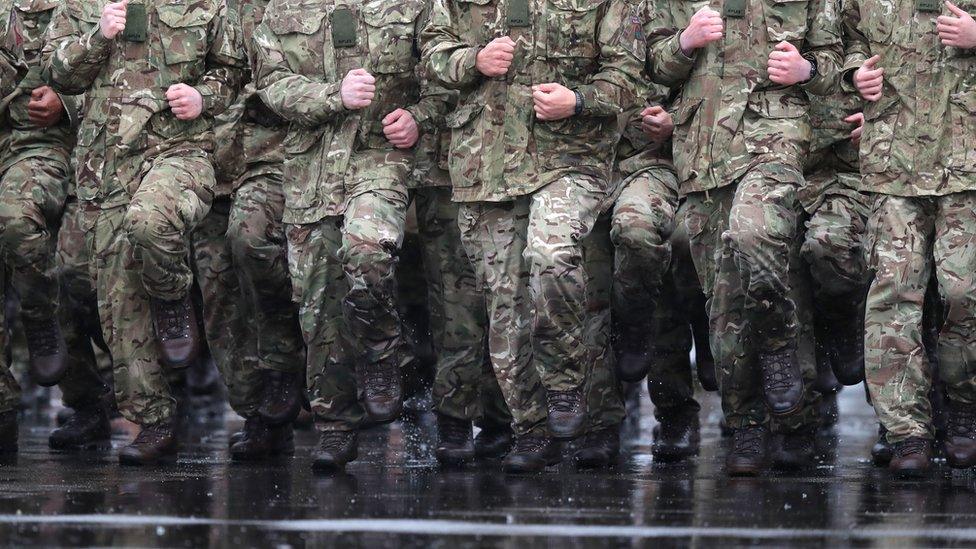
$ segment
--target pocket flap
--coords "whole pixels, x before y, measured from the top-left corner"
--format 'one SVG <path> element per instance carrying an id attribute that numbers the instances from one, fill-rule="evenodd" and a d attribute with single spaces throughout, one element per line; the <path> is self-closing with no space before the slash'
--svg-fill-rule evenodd
<path id="1" fill-rule="evenodd" d="M 462 127 L 480 115 L 484 108 L 484 105 L 479 103 L 468 103 L 461 106 L 446 117 L 445 125 L 448 128 L 454 129 Z"/>
<path id="2" fill-rule="evenodd" d="M 26 13 L 35 13 L 52 10 L 58 6 L 59 2 L 55 0 L 14 0 L 13 3 L 17 10 Z"/>
<path id="3" fill-rule="evenodd" d="M 170 27 L 175 28 L 193 27 L 206 25 L 213 19 L 217 12 L 218 5 L 208 2 L 199 3 L 199 7 L 195 6 L 191 8 L 184 4 L 177 4 L 161 5 L 157 7 L 157 13 L 161 22 Z"/>
<path id="4" fill-rule="evenodd" d="M 314 34 L 318 32 L 327 14 L 323 13 L 321 17 L 308 17 L 306 13 L 298 11 L 287 11 L 281 13 L 276 17 L 265 20 L 270 30 L 276 35 L 282 35 L 295 33 L 309 35 Z"/>
<path id="5" fill-rule="evenodd" d="M 366 23 L 371 26 L 376 27 L 382 27 L 391 24 L 405 24 L 413 22 L 417 17 L 419 13 L 418 6 L 411 2 L 389 2 L 386 0 L 375 0 L 370 2 L 366 2 L 361 9 Z"/>
<path id="6" fill-rule="evenodd" d="M 807 115 L 809 103 L 805 96 L 800 96 L 792 93 L 776 92 L 759 92 L 751 94 L 747 105 L 750 110 L 765 118 L 774 119 L 784 119 L 799 118 Z"/>
<path id="7" fill-rule="evenodd" d="M 698 109 L 702 101 L 699 97 L 689 101 L 679 101 L 672 113 L 673 125 L 678 126 L 687 123 Z"/>
<path id="8" fill-rule="evenodd" d="M 597 8 L 608 0 L 548 0 L 552 5 L 561 10 L 572 11 L 585 12 L 593 10 Z"/>

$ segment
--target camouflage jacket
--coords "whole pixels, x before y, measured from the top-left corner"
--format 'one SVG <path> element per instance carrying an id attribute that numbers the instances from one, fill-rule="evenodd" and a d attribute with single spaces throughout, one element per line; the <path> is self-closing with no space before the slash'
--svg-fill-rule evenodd
<path id="1" fill-rule="evenodd" d="M 246 173 L 248 177 L 271 172 L 280 172 L 284 156 L 282 145 L 287 132 L 287 123 L 267 107 L 258 96 L 250 70 L 246 70 L 242 89 L 234 104 L 216 119 L 216 148 L 214 158 L 218 184 L 217 196 L 230 195 L 242 182 Z M 231 19 L 238 22 L 251 68 L 255 61 L 253 36 L 262 19 L 270 0 L 237 0 L 233 5 L 229 4 Z"/>
<path id="2" fill-rule="evenodd" d="M 819 171 L 830 171 L 836 176 L 807 178 L 804 188 L 800 190 L 799 198 L 805 210 L 811 214 L 818 209 L 827 194 L 843 194 L 859 200 L 865 198 L 856 189 L 860 188 L 860 179 L 858 169 L 858 147 L 850 140 L 850 134 L 854 127 L 843 119 L 862 110 L 862 100 L 848 85 L 842 90 L 829 96 L 810 96 L 810 118 L 813 134 L 809 153 L 805 158 L 805 173 L 813 174 Z"/>
<path id="3" fill-rule="evenodd" d="M 842 17 L 847 47 L 846 80 L 871 55 L 881 55 L 880 66 L 885 69 L 882 97 L 878 102 L 865 102 L 865 127 L 860 147 L 862 186 L 865 191 L 904 196 L 943 195 L 976 189 L 976 57 L 973 50 L 942 46 L 934 21 L 942 14 L 951 15 L 941 1 L 933 4 L 935 12 L 919 11 L 917 0 L 845 0 Z M 968 0 L 956 4 L 971 15 L 976 15 L 976 3 Z"/>
<path id="4" fill-rule="evenodd" d="M 451 180 L 448 170 L 448 156 L 450 144 L 450 132 L 444 127 L 438 132 L 423 133 L 416 147 L 416 154 L 414 172 L 407 185 L 411 188 L 442 187 L 451 187 Z M 456 109 L 458 94 L 456 90 L 445 90 L 441 88 L 448 102 L 446 112 L 452 112 Z M 422 63 L 417 66 L 418 78 L 422 79 L 424 86 L 433 87 L 440 87 L 430 81 L 429 74 Z M 434 2 L 426 2 L 422 20 L 424 28 L 429 21 Z"/>
<path id="5" fill-rule="evenodd" d="M 121 34 L 114 40 L 106 40 L 98 29 L 102 3 L 85 0 L 63 0 L 48 30 L 45 57 L 53 84 L 60 91 L 71 94 L 85 93 L 88 102 L 79 130 L 76 150 L 78 195 L 81 200 L 98 200 L 104 209 L 127 203 L 156 158 L 214 151 L 213 118 L 230 104 L 238 88 L 244 63 L 241 44 L 236 27 L 227 23 L 227 8 L 224 0 L 141 0 L 146 5 L 147 23 L 146 41 L 126 41 Z M 192 121 L 178 120 L 170 110 L 164 94 L 170 85 L 184 83 L 194 87 L 203 95 L 204 114 Z"/>
<path id="6" fill-rule="evenodd" d="M 404 189 L 413 171 L 415 151 L 394 149 L 383 133 L 382 118 L 400 107 L 410 111 L 423 133 L 436 133 L 442 125 L 447 106 L 446 97 L 423 87 L 416 71 L 419 61 L 418 38 L 424 5 L 422 0 L 372 0 L 364 2 L 345 0 L 272 0 L 265 18 L 256 35 L 257 62 L 254 70 L 260 96 L 271 109 L 291 123 L 284 147 L 287 157 L 284 165 L 285 223 L 303 224 L 315 222 L 326 216 L 342 215 L 350 198 L 375 189 Z M 368 108 L 354 111 L 345 110 L 340 97 L 341 81 L 350 70 L 363 68 L 376 78 L 376 95 Z M 333 27 L 333 16 L 346 23 L 343 28 Z"/>
<path id="7" fill-rule="evenodd" d="M 9 122 L 5 115 L 8 98 L 15 90 L 26 69 L 26 65 L 23 52 L 19 18 L 13 8 L 10 0 L 0 0 L 0 129 L 6 129 Z M 9 132 L 3 131 L 0 135 L 0 140 L 9 139 Z"/>
<path id="8" fill-rule="evenodd" d="M 14 163 L 33 156 L 43 156 L 59 160 L 67 166 L 74 143 L 74 128 L 77 124 L 80 98 L 64 95 L 60 96 L 64 107 L 64 113 L 60 122 L 51 128 L 39 128 L 29 121 L 28 104 L 33 90 L 46 84 L 47 79 L 42 70 L 42 53 L 45 32 L 51 20 L 52 15 L 60 2 L 56 0 L 13 0 L 13 5 L 18 15 L 22 36 L 24 56 L 30 70 L 18 84 L 18 95 L 9 104 L 11 131 L 10 146 L 0 158 L 0 173 L 4 172 Z"/>
<path id="9" fill-rule="evenodd" d="M 822 0 L 744 0 L 743 17 L 725 17 L 725 37 L 687 56 L 680 49 L 679 36 L 697 10 L 710 4 L 709 0 L 649 0 L 656 3 L 648 20 L 648 71 L 654 80 L 667 86 L 680 86 L 681 91 L 674 105 L 674 159 L 682 194 L 718 188 L 732 184 L 753 167 L 772 160 L 789 164 L 800 170 L 811 139 L 806 91 L 817 94 L 829 94 L 836 90 L 843 50 L 840 38 L 839 20 L 833 3 Z M 818 75 L 807 83 L 786 87 L 773 84 L 766 75 L 768 55 L 780 41 L 788 41 L 796 46 L 804 56 L 814 59 L 818 66 Z M 712 2 L 713 9 L 722 12 L 722 7 Z"/>
<path id="10" fill-rule="evenodd" d="M 447 118 L 447 126 L 452 130 L 449 163 L 456 201 L 504 201 L 531 193 L 569 173 L 588 173 L 609 188 L 615 151 L 619 137 L 618 116 L 636 103 L 641 93 L 641 69 L 646 49 L 642 31 L 642 15 L 639 3 L 626 0 L 527 0 L 527 21 L 518 21 L 518 13 L 509 13 L 513 0 L 435 0 L 431 21 L 424 33 L 424 54 L 432 77 L 448 88 L 460 90 L 459 108 Z M 586 108 L 580 115 L 546 123 L 535 119 L 532 85 L 552 82 L 580 91 Z M 477 54 L 491 39 L 509 35 L 516 43 L 514 61 L 505 77 L 487 79 L 475 69 Z"/>

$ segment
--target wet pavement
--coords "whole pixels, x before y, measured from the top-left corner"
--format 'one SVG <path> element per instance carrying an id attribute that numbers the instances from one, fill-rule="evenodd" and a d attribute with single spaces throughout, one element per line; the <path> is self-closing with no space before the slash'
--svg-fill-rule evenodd
<path id="1" fill-rule="evenodd" d="M 142 469 L 119 467 L 114 453 L 51 454 L 45 442 L 52 425 L 37 419 L 21 422 L 21 453 L 16 462 L 0 466 L 0 539 L 4 545 L 25 546 L 110 545 L 188 547 L 446 546 L 567 546 L 808 545 L 812 546 L 973 545 L 976 541 L 976 482 L 971 472 L 952 472 L 942 464 L 928 479 L 916 481 L 893 480 L 867 460 L 877 429 L 859 387 L 842 392 L 840 425 L 819 443 L 826 457 L 815 470 L 799 474 L 772 473 L 759 480 L 731 480 L 722 471 L 724 444 L 717 427 L 718 411 L 714 395 L 705 398 L 702 454 L 696 461 L 681 465 L 655 464 L 650 457 L 651 409 L 644 396 L 639 425 L 630 425 L 635 434 L 616 468 L 606 471 L 578 473 L 569 460 L 537 477 L 505 477 L 498 462 L 481 463 L 459 471 L 439 471 L 432 455 L 434 421 L 430 415 L 370 431 L 361 440 L 361 457 L 341 476 L 313 474 L 308 454 L 317 437 L 310 431 L 299 432 L 297 456 L 268 465 L 237 465 L 227 459 L 224 420 L 192 426 L 179 464 Z M 228 414 L 227 429 L 238 429 L 241 421 Z M 121 436 L 114 441 L 116 449 L 126 441 Z"/>

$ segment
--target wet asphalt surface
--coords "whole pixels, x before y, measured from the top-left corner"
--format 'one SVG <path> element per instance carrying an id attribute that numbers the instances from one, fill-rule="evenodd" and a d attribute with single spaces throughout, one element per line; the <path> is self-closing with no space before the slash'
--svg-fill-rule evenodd
<path id="1" fill-rule="evenodd" d="M 704 397 L 702 453 L 688 464 L 657 465 L 650 457 L 652 418 L 650 404 L 643 398 L 640 419 L 629 426 L 625 452 L 612 470 L 578 473 L 569 459 L 538 476 L 506 477 L 497 462 L 482 462 L 461 470 L 441 471 L 433 458 L 434 422 L 430 413 L 368 432 L 361 439 L 360 458 L 342 475 L 329 476 L 312 473 L 308 454 L 316 439 L 314 431 L 299 431 L 297 457 L 261 465 L 230 463 L 225 449 L 228 434 L 242 424 L 234 415 L 189 426 L 179 464 L 140 469 L 119 467 L 114 453 L 127 437 L 116 437 L 112 453 L 52 454 L 45 443 L 52 426 L 48 419 L 28 418 L 21 422 L 21 452 L 16 462 L 0 465 L 0 545 L 31 546 L 317 547 L 600 546 L 811 546 L 976 545 L 976 480 L 971 472 L 950 471 L 943 462 L 927 480 L 894 480 L 867 459 L 877 429 L 859 387 L 841 393 L 841 422 L 831 434 L 821 437 L 822 462 L 813 470 L 797 474 L 773 473 L 758 479 L 727 479 L 723 471 L 724 444 L 718 429 L 717 399 L 712 395 Z"/>

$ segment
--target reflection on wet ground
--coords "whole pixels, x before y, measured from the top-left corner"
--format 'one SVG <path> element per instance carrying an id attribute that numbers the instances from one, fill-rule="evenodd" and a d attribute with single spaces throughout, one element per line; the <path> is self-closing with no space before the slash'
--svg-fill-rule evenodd
<path id="1" fill-rule="evenodd" d="M 841 398 L 841 422 L 833 434 L 820 440 L 825 459 L 817 469 L 799 475 L 773 474 L 757 480 L 729 480 L 722 471 L 723 442 L 717 428 L 718 411 L 714 397 L 706 398 L 702 456 L 687 465 L 658 465 L 650 459 L 651 410 L 645 399 L 627 451 L 613 471 L 578 473 L 568 461 L 538 477 L 506 477 L 492 461 L 458 471 L 439 471 L 432 456 L 433 418 L 429 416 L 370 431 L 363 440 L 361 458 L 339 477 L 312 474 L 307 455 L 316 438 L 313 432 L 300 432 L 298 456 L 274 464 L 240 465 L 230 463 L 225 452 L 227 432 L 219 423 L 191 427 L 185 454 L 177 465 L 145 469 L 119 468 L 113 454 L 58 455 L 49 453 L 45 442 L 51 426 L 36 420 L 22 424 L 21 454 L 16 462 L 0 466 L 0 539 L 6 545 L 111 545 L 184 547 L 272 546 L 283 547 L 352 546 L 593 546 L 782 545 L 889 546 L 894 544 L 971 545 L 976 542 L 976 485 L 971 472 L 951 472 L 943 466 L 925 481 L 894 481 L 866 459 L 876 431 L 870 409 L 864 404 L 862 390 L 848 389 Z"/>

